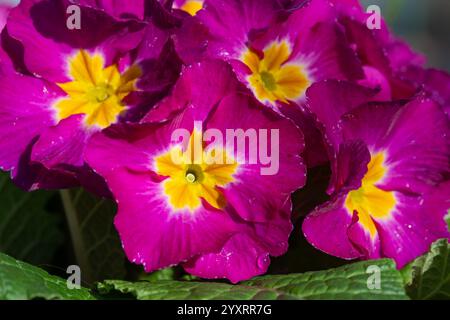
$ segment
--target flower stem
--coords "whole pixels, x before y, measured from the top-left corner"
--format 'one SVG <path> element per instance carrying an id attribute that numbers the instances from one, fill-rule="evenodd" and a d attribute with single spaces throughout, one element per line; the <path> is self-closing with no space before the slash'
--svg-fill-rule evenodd
<path id="1" fill-rule="evenodd" d="M 70 190 L 60 190 L 60 194 L 62 201 L 65 213 L 67 224 L 69 229 L 73 247 L 74 252 L 77 263 L 81 270 L 82 282 L 88 285 L 88 286 L 92 286 L 92 282 L 93 283 L 89 261 L 85 253 L 86 252 L 86 248 L 82 234 L 81 225 L 79 220 L 79 216 L 75 207 L 74 202 L 71 195 Z"/>

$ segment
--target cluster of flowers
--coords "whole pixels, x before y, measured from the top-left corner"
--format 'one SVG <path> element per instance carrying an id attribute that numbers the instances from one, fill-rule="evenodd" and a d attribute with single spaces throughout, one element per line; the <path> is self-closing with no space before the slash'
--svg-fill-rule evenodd
<path id="1" fill-rule="evenodd" d="M 442 71 L 424 68 L 424 58 L 390 34 L 384 22 L 379 30 L 369 30 L 366 25 L 367 15 L 357 0 L 133 0 L 24 0 L 14 9 L 0 9 L 1 44 L 0 51 L 0 167 L 11 174 L 13 181 L 26 190 L 64 188 L 80 186 L 101 195 L 113 197 L 119 206 L 115 222 L 128 258 L 149 272 L 180 263 L 188 273 L 206 278 L 225 278 L 237 282 L 267 272 L 271 257 L 286 253 L 291 227 L 291 194 L 305 185 L 308 168 L 328 164 L 332 170 L 328 191 L 330 200 L 316 208 L 303 221 L 302 229 L 308 241 L 322 251 L 344 259 L 392 258 L 401 267 L 427 250 L 434 239 L 450 237 L 443 218 L 450 205 L 449 159 L 450 76 Z M 170 155 L 175 149 L 187 155 L 193 142 L 174 143 L 171 138 L 173 130 L 183 128 L 194 134 L 196 122 L 224 133 L 229 129 L 277 129 L 279 133 L 279 165 L 276 174 L 261 175 L 262 164 L 246 162 L 248 150 L 214 149 L 213 157 L 230 157 L 234 160 L 215 164 L 207 161 L 211 153 L 203 153 L 200 162 L 176 163 Z M 74 4 L 80 7 L 81 29 L 69 30 L 66 26 L 67 8 Z"/>

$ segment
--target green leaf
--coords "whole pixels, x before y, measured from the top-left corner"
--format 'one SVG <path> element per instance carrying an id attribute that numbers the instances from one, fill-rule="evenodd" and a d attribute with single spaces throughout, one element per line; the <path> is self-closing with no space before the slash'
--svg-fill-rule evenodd
<path id="1" fill-rule="evenodd" d="M 205 282 L 162 281 L 150 282 L 132 282 L 109 280 L 98 284 L 98 288 L 101 294 L 107 294 L 116 291 L 126 294 L 131 294 L 140 299 L 223 299 L 227 300 L 242 299 L 249 300 L 258 299 L 407 299 L 400 273 L 395 267 L 394 262 L 388 259 L 360 262 L 329 270 L 301 274 L 275 275 L 259 277 L 249 281 L 243 282 L 238 285 L 231 285 L 223 283 Z M 373 273 L 368 273 L 368 267 L 376 268 L 379 272 L 381 288 L 369 290 L 368 282 Z"/>
<path id="2" fill-rule="evenodd" d="M 125 258 L 119 237 L 114 227 L 113 221 L 116 211 L 116 205 L 111 200 L 99 198 L 81 189 L 74 189 L 61 191 L 61 195 L 63 202 L 74 248 L 76 258 L 82 272 L 83 283 L 93 284 L 96 281 L 101 281 L 108 278 L 122 278 L 126 275 L 125 262 Z"/>
<path id="3" fill-rule="evenodd" d="M 37 265 L 50 263 L 56 251 L 62 243 L 63 239 L 63 235 L 59 228 L 62 221 L 62 216 L 49 212 L 46 208 L 50 198 L 56 195 L 56 193 L 43 191 L 29 192 L 25 192 L 16 187 L 11 181 L 7 173 L 0 173 L 0 251 L 10 255 L 18 259 Z"/>
<path id="4" fill-rule="evenodd" d="M 275 290 L 237 285 L 231 285 L 223 283 L 184 281 L 163 280 L 147 282 L 143 281 L 139 282 L 130 282 L 118 280 L 109 280 L 98 284 L 98 289 L 101 294 L 109 294 L 118 291 L 124 294 L 131 294 L 140 300 L 210 300 L 214 299 L 221 300 L 252 300 L 256 299 L 260 300 L 271 299 L 293 299 L 296 297 L 290 297 L 281 292 Z"/>
<path id="5" fill-rule="evenodd" d="M 244 285 L 255 286 L 280 290 L 292 296 L 305 299 L 407 299 L 403 286 L 402 278 L 393 261 L 388 259 L 383 259 L 379 260 L 371 260 L 345 265 L 341 267 L 322 271 L 310 272 L 299 274 L 275 275 L 260 277 L 243 283 Z M 379 289 L 370 289 L 373 277 L 379 274 L 380 285 Z M 377 272 L 372 271 L 376 269 Z"/>
<path id="6" fill-rule="evenodd" d="M 55 276 L 49 275 L 46 271 L 26 263 L 17 260 L 4 254 L 0 253 L 0 300 L 15 300 L 38 299 L 71 299 L 83 300 L 94 299 L 86 288 L 77 289 L 69 289 L 66 284 L 66 280 Z"/>
<path id="7" fill-rule="evenodd" d="M 424 300 L 429 299 L 450 299 L 450 247 L 447 239 L 442 239 L 435 242 L 428 253 L 418 258 L 402 270 L 406 285 L 406 290 L 409 296 L 414 299 L 420 299 Z"/>

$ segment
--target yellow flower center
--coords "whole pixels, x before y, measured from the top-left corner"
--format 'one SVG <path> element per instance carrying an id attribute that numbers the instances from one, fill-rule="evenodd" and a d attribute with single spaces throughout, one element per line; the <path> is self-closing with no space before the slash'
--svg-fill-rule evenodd
<path id="1" fill-rule="evenodd" d="M 286 103 L 290 100 L 295 100 L 303 96 L 306 90 L 311 83 L 303 66 L 299 64 L 287 62 L 292 52 L 289 44 L 288 41 L 274 42 L 266 47 L 263 51 L 263 57 L 262 59 L 254 52 L 248 49 L 243 55 L 241 59 L 251 70 L 251 75 L 246 78 L 255 95 L 260 101 L 273 103 L 277 101 Z"/>
<path id="2" fill-rule="evenodd" d="M 95 126 L 103 129 L 116 122 L 120 114 L 127 109 L 123 103 L 123 99 L 137 89 L 135 85 L 138 79 L 141 75 L 141 70 L 137 65 L 133 66 L 121 74 L 115 64 L 106 68 L 103 56 L 97 53 L 92 55 L 86 51 L 81 50 L 69 60 L 69 74 L 72 81 L 64 83 L 58 83 L 58 86 L 66 92 L 68 96 L 58 101 L 55 105 L 57 120 L 59 121 L 75 114 L 86 114 L 85 123 L 88 127 Z"/>
<path id="3" fill-rule="evenodd" d="M 179 146 L 174 146 L 167 152 L 155 158 L 155 169 L 156 173 L 162 176 L 168 177 L 163 183 L 163 190 L 173 208 L 179 210 L 187 208 L 192 212 L 201 206 L 201 198 L 213 207 L 219 209 L 224 208 L 226 204 L 225 198 L 218 188 L 223 187 L 234 181 L 233 175 L 236 171 L 239 165 L 222 149 L 216 149 L 206 152 L 202 150 L 199 155 L 194 155 L 193 148 L 194 134 L 192 134 L 189 146 L 184 153 Z M 220 159 L 224 160 L 218 163 L 213 159 Z"/>
<path id="4" fill-rule="evenodd" d="M 389 217 L 396 204 L 396 200 L 393 192 L 383 190 L 377 187 L 375 183 L 379 183 L 385 176 L 388 169 L 384 166 L 385 156 L 384 152 L 380 152 L 371 157 L 371 160 L 368 165 L 368 170 L 363 179 L 361 187 L 359 189 L 351 191 L 346 197 L 345 206 L 350 213 L 357 211 L 358 213 L 359 221 L 365 229 L 369 231 L 372 238 L 376 233 L 376 227 L 372 218 L 381 219 Z"/>
<path id="5" fill-rule="evenodd" d="M 199 10 L 200 11 L 203 7 L 203 1 L 201 0 L 188 0 L 179 8 L 182 10 L 188 13 L 192 16 L 195 16 Z"/>

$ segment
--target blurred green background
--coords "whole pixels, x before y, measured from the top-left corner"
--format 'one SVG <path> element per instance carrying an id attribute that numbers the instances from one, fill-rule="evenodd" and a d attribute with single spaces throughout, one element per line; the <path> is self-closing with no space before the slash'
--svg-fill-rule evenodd
<path id="1" fill-rule="evenodd" d="M 450 72 L 450 0 L 360 0 L 366 9 L 370 5 L 379 5 L 383 16 L 386 20 L 394 33 L 408 42 L 415 50 L 426 55 L 428 62 L 428 66 L 445 69 Z"/>

